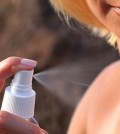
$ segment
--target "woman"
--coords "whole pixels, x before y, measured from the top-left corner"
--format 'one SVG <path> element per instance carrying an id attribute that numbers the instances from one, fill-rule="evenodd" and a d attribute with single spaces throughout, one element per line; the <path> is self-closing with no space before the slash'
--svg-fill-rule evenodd
<path id="1" fill-rule="evenodd" d="M 120 124 L 119 120 L 120 118 L 119 106 L 120 104 L 120 86 L 119 82 L 120 76 L 120 61 L 119 61 L 107 67 L 106 67 L 96 79 L 90 87 L 80 103 L 79 104 L 73 116 L 68 130 L 68 134 L 119 134 L 120 132 L 119 126 Z M 79 21 L 93 28 L 96 27 L 102 29 L 100 33 L 104 34 L 108 33 L 110 36 L 110 41 L 112 44 L 116 42 L 116 38 L 117 36 L 117 43 L 119 51 L 120 51 L 120 27 L 119 29 L 120 23 L 120 1 L 118 0 L 50 0 L 51 3 L 57 12 L 62 12 L 65 16 L 69 17 L 73 17 Z M 114 35 L 113 37 L 114 33 L 116 37 Z"/>
<path id="2" fill-rule="evenodd" d="M 120 86 L 119 82 L 120 78 L 120 62 L 117 61 L 104 69 L 92 84 L 85 95 L 82 100 L 79 104 L 72 118 L 67 134 L 119 134 L 120 130 L 119 125 L 120 127 Z M 117 0 L 51 0 L 50 2 L 54 7 L 57 12 L 62 12 L 65 16 L 71 16 L 81 22 L 90 26 L 94 27 L 103 28 L 102 33 L 108 33 L 113 33 L 117 36 L 118 48 L 120 50 L 119 40 L 120 36 L 120 32 L 119 28 L 120 22 L 120 2 Z M 24 120 L 9 113 L 5 112 L 0 112 L 0 133 L 19 134 L 45 134 L 46 132 L 38 127 L 38 126 Z M 5 60 L 0 63 L 0 85 L 1 89 L 4 84 L 4 80 L 19 70 L 26 69 L 26 70 L 34 68 L 35 64 L 31 61 L 25 60 L 21 58 L 16 57 L 12 57 Z M 116 41 L 116 37 L 112 38 L 112 34 L 111 37 L 112 43 Z"/>

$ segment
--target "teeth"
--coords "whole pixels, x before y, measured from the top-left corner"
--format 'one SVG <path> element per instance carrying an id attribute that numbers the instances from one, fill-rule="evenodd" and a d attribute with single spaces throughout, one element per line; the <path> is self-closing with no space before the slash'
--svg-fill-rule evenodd
<path id="1" fill-rule="evenodd" d="M 113 10 L 119 14 L 120 14 L 120 8 L 116 7 L 116 9 L 114 6 Z"/>

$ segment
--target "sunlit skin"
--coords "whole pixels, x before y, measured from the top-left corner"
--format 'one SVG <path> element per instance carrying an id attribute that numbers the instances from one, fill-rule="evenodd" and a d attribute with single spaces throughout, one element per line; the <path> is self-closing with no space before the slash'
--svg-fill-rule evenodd
<path id="1" fill-rule="evenodd" d="M 115 33 L 119 38 L 120 36 L 120 31 L 119 27 L 120 23 L 120 10 L 117 8 L 120 7 L 120 1 L 118 0 L 86 0 L 87 3 L 90 9 L 97 18 L 111 31 Z"/>
<path id="2" fill-rule="evenodd" d="M 73 116 L 68 130 L 68 134 L 120 134 L 120 127 L 119 129 L 120 123 L 120 61 L 118 61 L 114 63 L 105 68 L 96 79 L 90 87 L 85 95 L 79 104 Z M 118 46 L 120 52 L 120 38 L 120 11 L 119 6 L 120 8 L 120 0 L 86 0 L 87 3 L 90 9 L 93 13 L 105 27 L 115 34 L 118 38 Z"/>
<path id="3" fill-rule="evenodd" d="M 79 104 L 73 116 L 68 132 L 68 134 L 113 134 L 119 134 L 120 132 L 120 127 L 119 129 L 120 123 L 120 61 L 119 61 L 110 65 L 103 70 L 90 87 L 80 103 Z"/>
<path id="4" fill-rule="evenodd" d="M 118 42 L 120 48 L 120 40 L 119 42 L 120 34 L 120 27 L 119 29 L 120 25 L 120 0 L 86 0 L 88 6 L 92 12 L 105 27 L 112 32 L 118 37 Z"/>

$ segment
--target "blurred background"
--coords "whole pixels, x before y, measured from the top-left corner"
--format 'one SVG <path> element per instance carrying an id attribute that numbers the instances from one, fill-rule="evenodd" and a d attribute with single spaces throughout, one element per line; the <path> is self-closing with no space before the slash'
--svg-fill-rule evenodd
<path id="1" fill-rule="evenodd" d="M 18 56 L 32 59 L 38 61 L 38 65 L 35 69 L 35 73 L 37 73 L 58 66 L 58 65 L 69 64 L 69 65 L 75 61 L 80 64 L 77 67 L 78 72 L 81 67 L 81 63 L 85 71 L 83 72 L 84 78 L 88 79 L 89 78 L 91 82 L 105 66 L 118 59 L 119 57 L 116 50 L 111 46 L 107 44 L 106 40 L 92 34 L 90 30 L 83 26 L 72 20 L 70 21 L 71 25 L 74 29 L 68 26 L 64 20 L 61 21 L 50 5 L 48 0 L 27 0 L 23 1 L 19 0 L 1 0 L 0 3 L 0 61 L 10 56 Z M 63 96 L 68 98 L 69 103 L 64 103 L 64 99 L 60 99 L 53 93 L 45 89 L 46 88 L 34 80 L 33 83 L 33 87 L 37 94 L 36 102 L 35 117 L 38 121 L 41 127 L 47 130 L 51 134 L 65 134 L 67 129 L 73 112 L 78 102 L 74 103 L 72 103 L 76 97 L 77 101 L 79 101 L 87 88 L 85 85 L 81 90 L 80 84 L 69 85 L 63 82 L 62 85 L 55 85 L 55 91 L 53 92 L 58 92 L 56 87 L 61 87 L 61 92 L 64 89 L 68 89 Z M 8 80 L 5 86 L 7 86 L 10 80 Z M 2 95 L 1 93 L 0 101 L 2 101 Z M 69 67 L 67 66 L 67 67 L 69 71 Z"/>

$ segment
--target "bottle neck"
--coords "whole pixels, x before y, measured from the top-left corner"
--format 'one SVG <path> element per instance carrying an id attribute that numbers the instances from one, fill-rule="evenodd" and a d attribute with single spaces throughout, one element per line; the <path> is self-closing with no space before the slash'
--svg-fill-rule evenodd
<path id="1" fill-rule="evenodd" d="M 10 90 L 12 90 L 10 92 L 17 95 L 24 95 L 22 96 L 30 95 L 32 92 L 32 84 L 30 85 L 21 85 L 14 83 L 14 82 L 13 80 L 10 86 Z"/>

